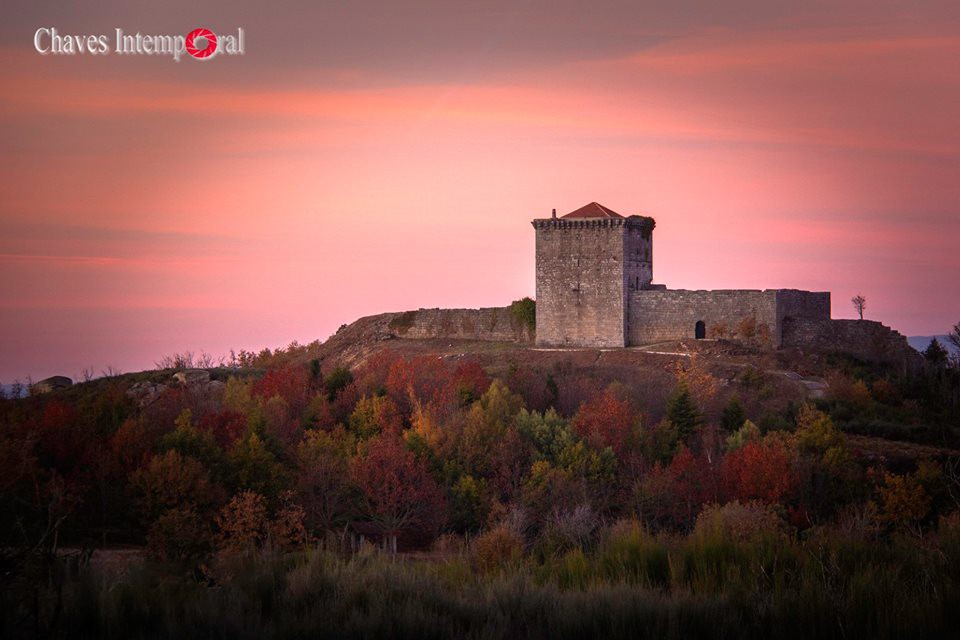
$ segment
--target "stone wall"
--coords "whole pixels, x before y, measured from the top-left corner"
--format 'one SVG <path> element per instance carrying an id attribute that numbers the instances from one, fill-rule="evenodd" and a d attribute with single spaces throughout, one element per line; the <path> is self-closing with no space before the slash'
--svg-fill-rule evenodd
<path id="1" fill-rule="evenodd" d="M 817 320 L 829 320 L 831 316 L 831 292 L 814 292 L 791 289 L 779 289 L 777 293 L 777 326 L 780 328 L 776 334 L 777 344 L 782 344 L 782 329 L 784 318 L 805 318 Z"/>
<path id="2" fill-rule="evenodd" d="M 902 368 L 909 369 L 919 366 L 921 355 L 911 347 L 903 335 L 879 322 L 864 320 L 843 320 L 796 318 L 786 318 L 783 327 L 783 346 L 796 347 L 813 351 L 845 353 L 868 362 L 879 363 L 888 363 Z"/>
<path id="3" fill-rule="evenodd" d="M 533 331 L 518 320 L 508 307 L 474 309 L 425 309 L 389 314 L 386 330 L 399 337 L 414 339 L 441 338 L 489 341 L 533 342 Z"/>
<path id="4" fill-rule="evenodd" d="M 631 291 L 629 298 L 628 344 L 639 345 L 681 339 L 694 338 L 697 321 L 705 322 L 706 338 L 729 337 L 744 319 L 754 318 L 759 331 L 772 337 L 777 335 L 778 317 L 777 290 L 668 290 Z"/>

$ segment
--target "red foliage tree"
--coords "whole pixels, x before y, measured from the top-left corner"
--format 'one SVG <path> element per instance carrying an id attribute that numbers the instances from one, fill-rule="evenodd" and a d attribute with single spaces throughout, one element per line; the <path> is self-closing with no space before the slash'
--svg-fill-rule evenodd
<path id="1" fill-rule="evenodd" d="M 247 417 L 242 413 L 226 409 L 221 411 L 204 415 L 198 426 L 200 430 L 210 431 L 222 449 L 227 450 L 238 440 L 243 436 L 247 429 Z"/>
<path id="2" fill-rule="evenodd" d="M 523 398 L 525 406 L 531 411 L 544 412 L 556 402 L 556 384 L 551 377 L 526 365 L 520 365 L 510 371 L 505 381 L 512 392 L 519 395 Z"/>
<path id="3" fill-rule="evenodd" d="M 640 483 L 639 490 L 640 507 L 643 512 L 654 520 L 684 527 L 691 526 L 704 504 L 717 501 L 720 487 L 718 470 L 705 456 L 697 456 L 689 449 L 682 445 L 668 466 L 663 467 L 658 463 Z"/>
<path id="4" fill-rule="evenodd" d="M 253 384 L 253 394 L 268 400 L 275 396 L 281 397 L 288 405 L 294 413 L 300 413 L 306 405 L 310 397 L 310 375 L 306 368 L 294 365 L 290 365 L 279 368 L 271 369 L 260 379 Z"/>
<path id="5" fill-rule="evenodd" d="M 60 400 L 53 400 L 45 406 L 40 422 L 38 449 L 42 456 L 48 458 L 57 468 L 71 467 L 78 459 L 84 444 L 82 436 L 82 431 L 77 410 L 71 405 Z"/>
<path id="6" fill-rule="evenodd" d="M 396 550 L 396 540 L 399 535 L 406 534 L 416 538 L 428 537 L 435 533 L 444 518 L 445 505 L 442 491 L 422 461 L 418 460 L 396 435 L 383 434 L 370 440 L 365 452 L 353 460 L 351 467 L 352 478 L 364 494 L 367 514 L 370 519 L 382 533 L 391 549 Z"/>
<path id="7" fill-rule="evenodd" d="M 798 475 L 796 469 L 796 451 L 781 438 L 768 438 L 759 442 L 750 442 L 726 456 L 723 463 L 722 482 L 725 494 L 729 500 L 759 500 L 769 504 L 778 503 L 795 493 L 798 483 Z"/>
<path id="8" fill-rule="evenodd" d="M 620 458 L 635 446 L 636 417 L 628 401 L 619 399 L 613 390 L 609 389 L 591 398 L 581 406 L 573 421 L 573 429 L 589 444 L 598 450 L 610 446 Z"/>
<path id="9" fill-rule="evenodd" d="M 442 396 L 434 399 L 438 405 L 442 403 L 461 406 L 480 398 L 487 391 L 492 381 L 479 363 L 471 361 L 459 364 L 448 379 L 447 383 L 442 390 Z"/>
<path id="10" fill-rule="evenodd" d="M 412 409 L 410 398 L 410 393 L 422 403 L 426 404 L 433 400 L 442 390 L 448 381 L 449 372 L 442 360 L 435 356 L 423 356 L 410 359 L 398 359 L 391 365 L 386 381 L 386 390 L 405 414 L 408 415 Z"/>
<path id="11" fill-rule="evenodd" d="M 152 453 L 155 440 L 148 431 L 143 419 L 127 419 L 117 430 L 110 439 L 110 447 L 116 468 L 124 477 L 147 461 Z"/>

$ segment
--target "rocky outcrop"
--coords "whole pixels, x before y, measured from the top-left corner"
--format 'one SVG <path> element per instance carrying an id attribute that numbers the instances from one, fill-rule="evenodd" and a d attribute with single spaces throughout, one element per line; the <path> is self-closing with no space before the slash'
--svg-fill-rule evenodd
<path id="1" fill-rule="evenodd" d="M 211 380 L 210 372 L 202 369 L 190 369 L 176 372 L 165 382 L 142 381 L 131 385 L 127 391 L 127 395 L 135 400 L 140 407 L 145 407 L 153 403 L 168 390 L 175 387 L 182 387 L 193 393 L 209 396 L 222 393 L 225 388 L 225 382 L 218 380 Z"/>
<path id="2" fill-rule="evenodd" d="M 38 394 L 47 393 L 72 386 L 73 382 L 71 378 L 64 376 L 52 376 L 30 385 L 30 390 L 31 394 Z"/>

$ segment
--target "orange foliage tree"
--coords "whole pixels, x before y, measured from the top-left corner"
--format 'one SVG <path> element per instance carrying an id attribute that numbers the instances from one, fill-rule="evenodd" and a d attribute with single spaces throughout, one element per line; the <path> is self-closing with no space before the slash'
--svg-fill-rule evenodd
<path id="1" fill-rule="evenodd" d="M 596 395 L 581 406 L 573 420 L 573 427 L 577 434 L 593 447 L 599 450 L 610 446 L 620 458 L 635 447 L 638 433 L 636 417 L 628 401 L 618 398 L 614 391 L 610 388 Z"/>
<path id="2" fill-rule="evenodd" d="M 727 499 L 742 501 L 757 500 L 770 504 L 782 502 L 796 492 L 798 481 L 796 466 L 797 455 L 795 448 L 783 438 L 768 437 L 761 441 L 749 441 L 741 447 L 727 454 L 723 462 L 722 473 L 722 483 Z"/>

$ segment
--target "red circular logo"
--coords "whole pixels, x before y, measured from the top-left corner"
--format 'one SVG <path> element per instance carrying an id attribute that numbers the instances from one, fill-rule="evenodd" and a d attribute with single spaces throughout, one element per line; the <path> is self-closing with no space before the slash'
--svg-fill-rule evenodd
<path id="1" fill-rule="evenodd" d="M 214 55 L 217 49 L 217 36 L 211 30 L 204 28 L 197 28 L 189 33 L 186 37 L 185 42 L 185 47 L 188 54 L 198 59 L 206 59 Z"/>

